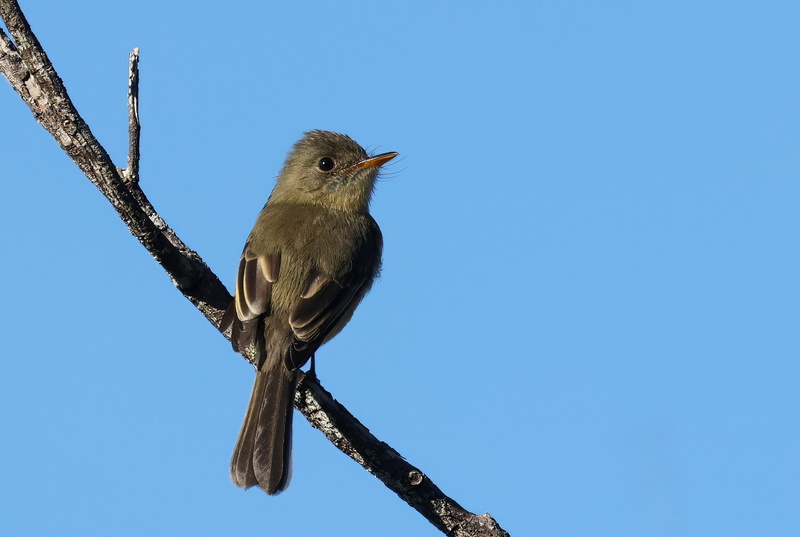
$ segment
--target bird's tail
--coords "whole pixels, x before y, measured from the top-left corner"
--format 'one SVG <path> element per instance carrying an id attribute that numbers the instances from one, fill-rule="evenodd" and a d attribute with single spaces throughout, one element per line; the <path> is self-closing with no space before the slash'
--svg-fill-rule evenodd
<path id="1" fill-rule="evenodd" d="M 297 373 L 287 369 L 282 362 L 272 364 L 264 364 L 265 367 L 257 372 L 253 390 L 242 428 L 235 447 L 231 462 L 231 478 L 238 487 L 248 488 L 257 485 L 269 494 L 277 494 L 286 489 L 291 477 L 291 447 L 293 404 L 296 385 Z"/>

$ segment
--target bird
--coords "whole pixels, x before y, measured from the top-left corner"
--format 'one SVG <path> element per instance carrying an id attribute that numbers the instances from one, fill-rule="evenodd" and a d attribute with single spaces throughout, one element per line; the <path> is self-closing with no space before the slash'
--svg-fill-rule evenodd
<path id="1" fill-rule="evenodd" d="M 291 457 L 293 404 L 299 369 L 313 357 L 318 348 L 339 333 L 349 320 L 380 272 L 383 241 L 380 229 L 369 212 L 369 204 L 381 166 L 398 156 L 396 151 L 371 156 L 349 136 L 329 131 L 313 130 L 305 133 L 288 154 L 271 193 L 246 241 L 240 260 L 233 299 L 222 317 L 219 330 L 229 334 L 233 349 L 238 352 L 249 350 L 255 357 L 256 376 L 250 400 L 231 460 L 230 471 L 233 484 L 246 489 L 256 485 L 271 496 L 287 489 L 291 478 Z"/>

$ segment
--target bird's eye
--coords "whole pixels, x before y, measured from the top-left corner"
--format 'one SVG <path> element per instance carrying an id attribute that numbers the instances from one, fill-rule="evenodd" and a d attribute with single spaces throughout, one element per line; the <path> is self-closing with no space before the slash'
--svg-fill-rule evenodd
<path id="1" fill-rule="evenodd" d="M 335 165 L 334 159 L 328 157 L 324 157 L 319 160 L 317 167 L 322 171 L 329 171 L 333 169 Z"/>

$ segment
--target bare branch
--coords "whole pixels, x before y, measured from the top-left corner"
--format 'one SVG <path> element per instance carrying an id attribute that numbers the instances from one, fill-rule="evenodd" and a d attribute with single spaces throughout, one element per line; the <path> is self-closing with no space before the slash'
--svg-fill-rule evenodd
<path id="1" fill-rule="evenodd" d="M 139 183 L 140 140 L 139 99 L 139 71 L 138 67 L 139 59 L 139 48 L 136 46 L 130 54 L 129 61 L 129 87 L 128 98 L 129 120 L 129 143 L 128 166 L 125 172 L 125 176 L 130 182 Z"/>
<path id="2" fill-rule="evenodd" d="M 131 232 L 166 271 L 178 289 L 216 326 L 231 297 L 217 277 L 194 251 L 190 250 L 166 224 L 156 212 L 136 181 L 126 181 L 123 173 L 114 165 L 105 149 L 101 146 L 75 108 L 54 68 L 39 43 L 15 0 L 0 0 L 0 13 L 13 39 L 13 43 L 4 35 L 0 42 L 0 69 L 33 112 L 36 119 L 52 136 L 112 204 Z"/>
<path id="3" fill-rule="evenodd" d="M 304 374 L 298 384 L 295 405 L 306 417 L 313 427 L 317 428 L 338 448 L 375 476 L 446 535 L 458 537 L 505 537 L 509 536 L 489 514 L 477 515 L 466 510 L 440 490 L 423 472 L 406 461 L 398 452 L 377 438 L 313 378 Z"/>
<path id="4" fill-rule="evenodd" d="M 225 287 L 198 255 L 184 244 L 158 214 L 139 186 L 138 48 L 130 54 L 129 91 L 129 145 L 128 166 L 124 171 L 117 168 L 76 110 L 55 70 L 30 28 L 16 0 L 0 0 L 0 14 L 11 35 L 7 35 L 0 28 L 0 70 L 33 113 L 36 119 L 55 139 L 92 182 L 109 200 L 131 232 L 165 270 L 176 286 L 216 328 L 231 298 Z M 303 378 L 294 403 L 313 426 L 319 429 L 341 450 L 378 478 L 447 535 L 458 536 L 508 536 L 489 515 L 473 515 L 442 493 L 425 474 L 405 461 L 402 456 L 374 436 L 314 380 Z"/>

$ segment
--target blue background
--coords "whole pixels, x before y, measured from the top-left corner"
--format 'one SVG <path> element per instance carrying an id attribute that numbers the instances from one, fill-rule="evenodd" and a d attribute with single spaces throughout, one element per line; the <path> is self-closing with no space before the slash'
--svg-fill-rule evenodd
<path id="1" fill-rule="evenodd" d="M 204 4 L 190 1 L 121 3 L 96 0 L 67 3 L 22 1 L 24 9 L 79 110 L 120 167 L 125 165 L 127 142 L 126 90 L 128 51 L 141 46 L 142 186 L 163 217 L 230 287 L 242 245 L 292 143 L 307 129 L 344 131 L 372 151 L 400 151 L 378 186 L 371 211 L 385 231 L 384 274 L 345 331 L 317 354 L 322 383 L 376 434 L 428 474 L 443 490 L 473 512 L 490 512 L 512 536 L 786 536 L 800 533 L 800 335 L 800 120 L 800 3 L 787 1 L 335 2 Z M 0 392 L 0 534 L 12 536 L 271 535 L 440 535 L 433 527 L 297 417 L 292 486 L 276 499 L 231 485 L 227 466 L 252 385 L 253 371 L 176 290 L 96 191 L 4 82 L 0 86 L 0 213 L 3 293 Z"/>

